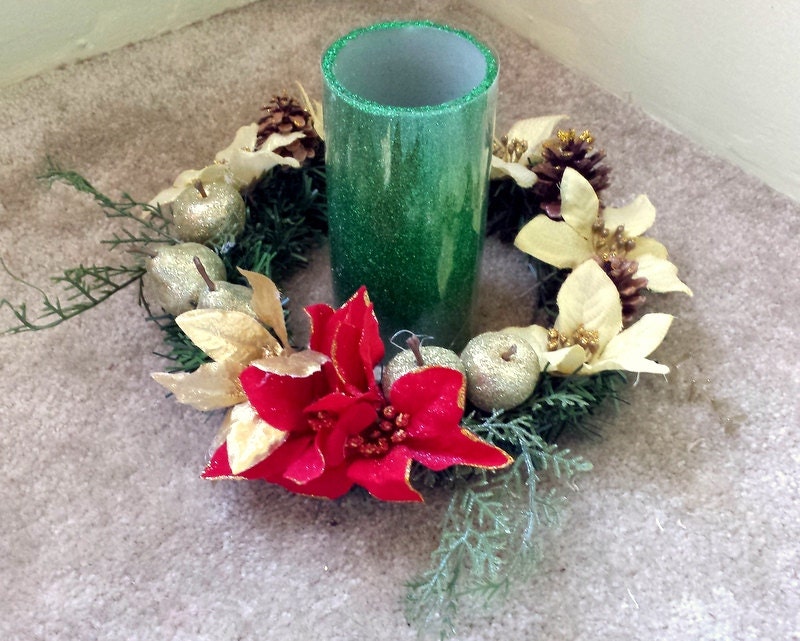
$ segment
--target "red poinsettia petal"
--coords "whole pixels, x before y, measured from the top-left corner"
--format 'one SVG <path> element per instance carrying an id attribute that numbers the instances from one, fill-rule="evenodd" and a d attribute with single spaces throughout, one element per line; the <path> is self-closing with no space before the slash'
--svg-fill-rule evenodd
<path id="1" fill-rule="evenodd" d="M 500 448 L 488 443 L 466 429 L 461 428 L 458 434 L 439 435 L 434 439 L 426 438 L 423 442 L 408 440 L 407 445 L 414 460 L 435 471 L 441 471 L 453 465 L 464 465 L 484 469 L 499 469 L 505 467 L 513 462 L 513 458 Z"/>
<path id="2" fill-rule="evenodd" d="M 410 423 L 408 427 L 408 437 L 403 443 L 411 452 L 411 457 L 434 471 L 440 471 L 455 464 L 491 469 L 505 467 L 513 460 L 505 451 L 480 439 L 460 425 L 464 406 L 464 377 L 455 370 L 439 367 L 432 367 L 407 374 L 396 381 L 390 392 L 391 403 L 398 411 L 410 414 Z"/>
<path id="3" fill-rule="evenodd" d="M 331 382 L 338 390 L 349 393 L 368 390 L 376 386 L 373 369 L 383 359 L 384 349 L 373 307 L 365 288 L 361 287 L 342 307 L 335 311 L 324 305 L 317 305 L 307 308 L 312 324 L 310 348 L 327 355 L 331 358 L 334 377 Z"/>
<path id="4" fill-rule="evenodd" d="M 297 438 L 290 438 L 266 458 L 250 468 L 237 475 L 233 475 L 228 462 L 227 446 L 225 442 L 215 451 L 202 476 L 204 478 L 219 478 L 232 477 L 253 480 L 263 480 L 275 483 L 281 481 L 287 468 L 307 450 L 314 447 L 312 435 L 308 435 Z"/>
<path id="5" fill-rule="evenodd" d="M 353 481 L 348 478 L 345 467 L 342 466 L 334 468 L 326 468 L 325 472 L 319 477 L 307 483 L 301 484 L 295 484 L 285 478 L 275 482 L 291 492 L 308 496 L 333 499 L 339 498 L 348 492 L 353 487 Z"/>
<path id="6" fill-rule="evenodd" d="M 239 379 L 247 397 L 262 419 L 274 427 L 286 431 L 301 431 L 309 429 L 303 409 L 312 402 L 328 392 L 325 376 L 321 370 L 306 377 L 296 377 L 266 372 L 251 365 L 241 373 Z"/>
<path id="7" fill-rule="evenodd" d="M 349 465 L 348 474 L 349 478 L 358 485 L 363 487 L 377 499 L 387 501 L 423 502 L 423 498 L 409 483 L 411 459 L 406 448 L 399 446 L 392 449 L 386 456 L 379 458 L 361 458 L 354 461 Z"/>
<path id="8" fill-rule="evenodd" d="M 306 483 L 321 476 L 325 469 L 325 460 L 316 443 L 316 438 L 313 442 L 309 442 L 308 446 L 298 453 L 293 458 L 286 468 L 283 477 L 293 482 L 300 484 Z"/>
<path id="9" fill-rule="evenodd" d="M 227 452 L 227 448 L 225 442 L 221 446 L 216 449 L 201 476 L 204 479 L 225 478 L 233 476 L 230 467 Z"/>
<path id="10" fill-rule="evenodd" d="M 280 486 L 294 493 L 324 498 L 340 498 L 352 488 L 353 481 L 348 478 L 344 468 L 335 468 L 328 470 L 321 476 L 304 484 L 299 484 L 282 476 L 281 471 L 285 468 L 287 463 L 295 459 L 298 452 L 302 452 L 308 446 L 298 441 L 289 440 L 268 458 L 237 476 L 233 477 L 229 466 L 226 445 L 224 444 L 217 449 L 202 475 L 204 479 L 241 478 L 252 480 L 263 480 Z"/>
<path id="11" fill-rule="evenodd" d="M 329 355 L 329 346 L 326 338 L 328 323 L 335 312 L 333 308 L 325 304 L 316 304 L 304 308 L 310 318 L 311 324 L 311 330 L 309 342 L 310 349 Z"/>

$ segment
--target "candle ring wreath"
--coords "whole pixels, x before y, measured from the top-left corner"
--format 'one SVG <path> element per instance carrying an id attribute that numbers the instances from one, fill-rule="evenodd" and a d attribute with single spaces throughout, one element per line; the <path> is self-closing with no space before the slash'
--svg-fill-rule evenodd
<path id="1" fill-rule="evenodd" d="M 298 85 L 300 99 L 278 94 L 262 110 L 259 120 L 238 130 L 232 143 L 204 169 L 186 171 L 147 204 L 125 194 L 117 201 L 99 192 L 83 177 L 51 163 L 42 179 L 63 182 L 91 196 L 109 219 L 121 219 L 124 225 L 104 242 L 130 257 L 124 264 L 79 266 L 51 279 L 64 293 L 53 296 L 5 271 L 41 294 L 41 312 L 32 318 L 23 302 L 0 301 L 16 318 L 6 334 L 50 328 L 100 304 L 121 289 L 137 284 L 147 319 L 162 329 L 168 366 L 152 377 L 179 401 L 204 412 L 226 410 L 201 477 L 208 479 L 261 479 L 297 494 L 335 499 L 358 486 L 383 501 L 422 501 L 421 489 L 439 484 L 453 491 L 437 548 L 432 551 L 430 566 L 407 584 L 407 618 L 423 629 L 452 633 L 460 600 L 466 594 L 490 597 L 536 566 L 539 527 L 555 524 L 572 477 L 592 469 L 589 461 L 555 444 L 564 431 L 593 431 L 592 417 L 602 405 L 620 400 L 627 372 L 668 374 L 669 367 L 648 358 L 666 336 L 673 316 L 663 313 L 643 313 L 647 292 L 690 292 L 659 242 L 643 235 L 655 221 L 655 208 L 644 194 L 621 208 L 606 207 L 600 196 L 609 183 L 609 168 L 591 133 L 559 128 L 563 115 L 522 119 L 494 143 L 486 231 L 527 254 L 537 294 L 531 305 L 531 326 L 502 328 L 476 335 L 458 355 L 408 331 L 404 348 L 388 362 L 369 294 L 363 287 L 338 309 L 320 303 L 306 308 L 311 326 L 309 345 L 297 348 L 287 332 L 281 283 L 306 264 L 308 251 L 323 241 L 326 233 L 324 134 L 321 106 Z"/>

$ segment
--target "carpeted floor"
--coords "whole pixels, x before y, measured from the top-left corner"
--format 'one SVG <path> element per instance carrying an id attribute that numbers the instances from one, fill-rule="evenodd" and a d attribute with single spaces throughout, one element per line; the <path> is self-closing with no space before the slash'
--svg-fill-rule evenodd
<path id="1" fill-rule="evenodd" d="M 87 197 L 36 182 L 48 156 L 87 177 L 103 191 L 149 200 L 181 170 L 200 166 L 227 144 L 238 126 L 253 121 L 266 98 L 299 80 L 317 97 L 321 91 L 318 59 L 326 44 L 352 27 L 388 17 L 425 17 L 469 28 L 497 49 L 501 63 L 498 131 L 520 117 L 565 112 L 575 127 L 590 127 L 613 166 L 612 205 L 646 192 L 659 210 L 653 234 L 666 244 L 695 296 L 653 296 L 653 307 L 678 316 L 657 358 L 674 366 L 668 379 L 644 376 L 625 393 L 630 402 L 608 418 L 602 440 L 573 439 L 567 444 L 596 464 L 567 504 L 561 528 L 542 534 L 544 558 L 537 573 L 488 611 L 465 613 L 457 639 L 579 640 L 800 639 L 800 586 L 797 542 L 800 538 L 797 334 L 800 207 L 565 69 L 468 5 L 442 1 L 369 2 L 365 0 L 266 2 L 24 82 L 0 92 L 0 253 L 11 271 L 39 285 L 65 267 L 114 259 L 98 242 L 110 228 Z M 0 339 L 0 542 L 0 635 L 5 639 L 341 640 L 415 638 L 403 615 L 404 582 L 425 568 L 437 538 L 447 495 L 434 492 L 425 506 L 385 505 L 356 493 L 334 503 L 300 498 L 264 484 L 202 482 L 198 477 L 217 421 L 167 399 L 148 374 L 161 368 L 158 331 L 145 321 L 132 289 L 57 329 Z M 479 321 L 487 328 L 523 321 L 529 287 L 522 255 L 489 243 Z M 290 289 L 296 306 L 329 296 L 328 270 L 323 250 Z M 37 296 L 0 273 L 0 296 L 36 306 Z M 0 326 L 14 321 L 3 308 Z"/>

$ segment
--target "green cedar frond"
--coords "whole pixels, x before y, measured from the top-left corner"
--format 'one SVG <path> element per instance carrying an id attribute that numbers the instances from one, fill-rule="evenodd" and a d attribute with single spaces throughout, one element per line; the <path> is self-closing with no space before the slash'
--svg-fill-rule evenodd
<path id="1" fill-rule="evenodd" d="M 541 528 L 557 524 L 560 510 L 565 501 L 566 489 L 574 476 L 592 469 L 591 462 L 551 443 L 551 438 L 567 429 L 579 428 L 602 403 L 609 399 L 618 400 L 618 389 L 626 379 L 620 372 L 605 372 L 594 376 L 556 377 L 543 373 L 531 399 L 516 409 L 486 413 L 475 410 L 464 417 L 462 424 L 476 435 L 514 455 L 515 459 L 509 468 L 493 472 L 453 468 L 437 476 L 446 484 L 455 488 L 444 521 L 438 548 L 432 553 L 430 569 L 408 584 L 406 615 L 419 629 L 435 630 L 441 638 L 452 635 L 459 604 L 467 596 L 485 603 L 509 590 L 513 582 L 529 572 L 540 554 L 536 541 Z M 415 471 L 414 479 L 430 484 L 431 476 Z M 538 485 L 546 477 L 549 485 L 559 486 L 542 493 Z"/>
<path id="2" fill-rule="evenodd" d="M 42 289 L 13 274 L 0 257 L 0 267 L 14 280 L 37 291 L 41 298 L 41 309 L 36 317 L 29 316 L 26 303 L 14 304 L 7 299 L 0 300 L 0 308 L 8 307 L 17 320 L 17 324 L 5 329 L 2 333 L 13 334 L 29 331 L 36 331 L 53 327 L 98 305 L 120 290 L 140 280 L 145 270 L 140 266 L 107 266 L 101 265 L 81 266 L 64 270 L 62 275 L 50 279 L 64 288 L 64 302 L 58 296 L 52 297 Z"/>
<path id="3" fill-rule="evenodd" d="M 64 170 L 57 165 L 52 159 L 48 158 L 48 165 L 46 171 L 39 178 L 51 185 L 56 182 L 62 182 L 80 192 L 89 194 L 102 209 L 106 217 L 110 219 L 120 218 L 132 221 L 144 230 L 138 235 L 123 230 L 123 236 L 114 234 L 113 239 L 102 241 L 115 247 L 122 244 L 174 243 L 178 241 L 169 233 L 171 221 L 162 211 L 159 205 L 154 206 L 149 204 L 136 201 L 126 193 L 122 193 L 122 200 L 116 202 L 98 190 L 85 178 L 76 172 Z M 142 214 L 137 214 L 136 210 L 141 210 Z"/>

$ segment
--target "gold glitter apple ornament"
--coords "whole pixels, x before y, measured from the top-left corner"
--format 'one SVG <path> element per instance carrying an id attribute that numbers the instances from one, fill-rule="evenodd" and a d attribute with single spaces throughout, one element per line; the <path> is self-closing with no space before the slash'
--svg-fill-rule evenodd
<path id="1" fill-rule="evenodd" d="M 178 238 L 183 241 L 222 244 L 225 240 L 237 237 L 245 227 L 246 209 L 244 200 L 236 187 L 224 181 L 212 182 L 205 184 L 199 179 L 178 195 L 172 206 L 173 220 Z"/>
<path id="2" fill-rule="evenodd" d="M 196 308 L 201 309 L 219 309 L 242 312 L 254 317 L 256 316 L 250 304 L 253 294 L 253 290 L 247 286 L 233 284 L 223 280 L 215 280 L 210 277 L 201 260 L 195 256 L 194 261 L 195 266 L 201 277 L 206 284 L 206 289 L 199 293 Z"/>
<path id="3" fill-rule="evenodd" d="M 223 262 L 212 249 L 200 244 L 191 242 L 164 246 L 155 251 L 140 250 L 148 256 L 145 262 L 146 273 L 143 277 L 143 285 L 153 298 L 167 313 L 176 316 L 194 308 L 200 294 L 206 287 L 206 283 L 196 268 L 194 259 L 198 258 L 203 264 L 208 277 L 213 280 L 226 280 L 226 271 Z"/>
<path id="4" fill-rule="evenodd" d="M 459 356 L 454 351 L 438 346 L 423 346 L 420 339 L 417 335 L 413 334 L 405 341 L 409 349 L 403 350 L 392 358 L 383 370 L 381 383 L 384 393 L 387 397 L 395 381 L 405 374 L 416 371 L 424 367 L 438 366 L 457 370 L 466 377 L 466 371 L 463 363 Z"/>
<path id="5" fill-rule="evenodd" d="M 533 392 L 540 375 L 540 358 L 532 346 L 525 340 L 519 336 L 503 332 L 486 332 L 471 339 L 462 352 L 461 357 L 467 374 L 467 397 L 473 405 L 487 412 L 510 409 L 523 403 Z"/>

